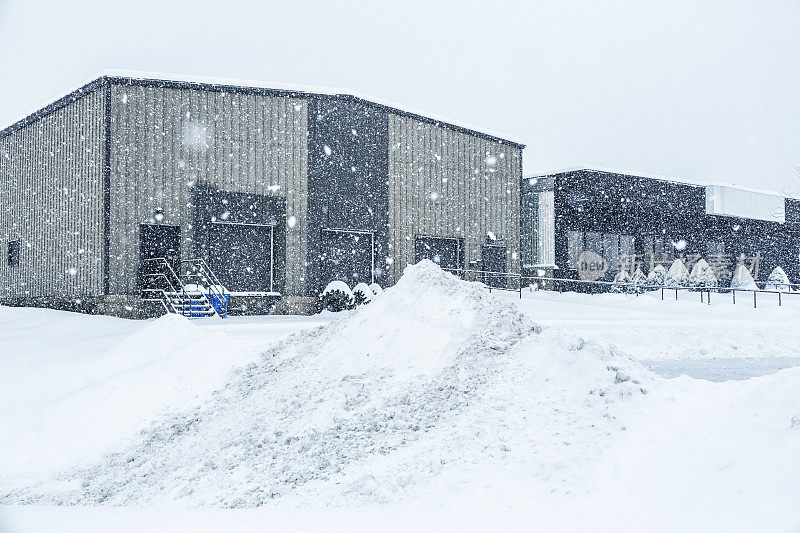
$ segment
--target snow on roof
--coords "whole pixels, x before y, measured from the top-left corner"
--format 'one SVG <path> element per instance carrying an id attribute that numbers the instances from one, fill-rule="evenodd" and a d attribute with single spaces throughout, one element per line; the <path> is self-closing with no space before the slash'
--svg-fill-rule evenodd
<path id="1" fill-rule="evenodd" d="M 276 83 L 253 80 L 202 76 L 115 69 L 106 69 L 66 93 L 70 94 L 103 77 L 114 77 L 153 81 L 194 83 L 241 88 L 250 88 L 269 89 L 299 93 L 329 95 L 334 96 L 350 96 L 371 102 L 402 113 L 416 116 L 449 126 L 487 136 L 518 145 L 523 149 L 525 144 L 511 136 L 477 127 L 429 113 L 372 96 L 352 91 L 330 87 L 295 84 Z M 20 122 L 25 120 L 58 100 L 53 99 L 40 106 L 4 127 L 0 127 L 0 133 Z"/>
<path id="2" fill-rule="evenodd" d="M 659 175 L 615 169 L 604 168 L 595 166 L 576 166 L 559 169 L 556 169 L 548 172 L 525 175 L 524 179 L 539 178 L 572 172 L 581 171 L 585 171 L 616 174 L 670 182 L 697 187 L 718 186 L 725 187 L 737 190 L 785 198 L 800 199 L 791 195 L 741 186 L 719 181 L 708 181 L 690 180 Z"/>

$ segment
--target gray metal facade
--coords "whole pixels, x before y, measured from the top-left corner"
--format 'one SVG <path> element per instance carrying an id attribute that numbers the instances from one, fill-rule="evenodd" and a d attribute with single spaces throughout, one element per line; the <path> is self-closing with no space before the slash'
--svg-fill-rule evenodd
<path id="1" fill-rule="evenodd" d="M 104 197 L 105 95 L 102 89 L 96 88 L 69 102 L 62 102 L 58 108 L 5 136 L 0 136 L 0 234 L 2 249 L 0 264 L 0 297 L 19 298 L 58 295 L 87 296 L 103 294 L 103 235 Z M 8 241 L 20 241 L 20 261 L 18 266 L 10 266 L 6 258 Z"/>
<path id="2" fill-rule="evenodd" d="M 424 122 L 412 117 L 391 114 L 389 122 L 389 244 L 393 260 L 389 269 L 391 285 L 398 280 L 406 265 L 413 263 L 415 237 L 421 235 L 464 238 L 466 263 L 480 261 L 490 231 L 506 249 L 507 272 L 519 273 L 520 183 L 522 164 L 522 147 L 457 131 L 440 124 Z"/>
<path id="3" fill-rule="evenodd" d="M 307 201 L 307 104 L 304 99 L 287 97 L 196 89 L 133 85 L 113 85 L 111 89 L 111 175 L 110 290 L 111 294 L 135 292 L 139 249 L 139 224 L 154 223 L 153 216 L 157 209 L 163 210 L 163 224 L 181 225 L 182 244 L 181 253 L 186 260 L 192 256 L 192 220 L 190 216 L 190 190 L 196 186 L 212 186 L 227 192 L 282 196 L 286 198 L 286 216 L 295 222 L 287 231 L 286 294 L 305 295 L 305 228 Z"/>
<path id="4" fill-rule="evenodd" d="M 325 273 L 319 249 L 326 230 L 349 229 L 372 232 L 375 279 L 388 286 L 397 281 L 405 265 L 413 262 L 415 236 L 429 235 L 464 239 L 466 262 L 480 260 L 490 232 L 505 246 L 507 271 L 519 272 L 519 216 L 522 145 L 346 95 L 322 95 L 290 91 L 105 76 L 0 132 L 0 226 L 4 256 L 8 240 L 21 240 L 21 265 L 11 267 L 0 260 L 0 297 L 134 295 L 137 291 L 140 225 L 157 223 L 181 227 L 181 255 L 186 259 L 198 256 L 197 213 L 210 213 L 209 207 L 196 208 L 196 191 L 203 190 L 208 198 L 236 197 L 237 208 L 228 222 L 235 222 L 249 195 L 281 199 L 271 204 L 284 211 L 278 227 L 285 233 L 284 296 L 314 298 Z M 241 223 L 254 221 L 255 213 L 246 213 Z"/>

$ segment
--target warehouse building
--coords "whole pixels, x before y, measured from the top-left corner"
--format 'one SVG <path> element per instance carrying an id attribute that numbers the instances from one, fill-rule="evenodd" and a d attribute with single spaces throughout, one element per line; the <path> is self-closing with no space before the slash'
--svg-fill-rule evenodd
<path id="1" fill-rule="evenodd" d="M 203 281 L 218 283 L 231 293 L 231 308 L 268 309 L 286 312 L 310 312 L 321 289 L 332 279 L 393 285 L 406 265 L 428 256 L 451 269 L 491 266 L 492 270 L 519 272 L 520 188 L 523 144 L 356 96 L 330 91 L 312 91 L 195 79 L 116 73 L 103 75 L 0 132 L 0 234 L 8 257 L 0 263 L 0 303 L 42 305 L 121 315 L 140 313 L 142 290 L 160 279 L 175 287 L 170 268 L 186 283 L 186 269 L 204 265 Z"/>
<path id="2" fill-rule="evenodd" d="M 800 200 L 772 193 L 721 184 L 692 184 L 666 178 L 632 175 L 618 171 L 587 168 L 577 168 L 524 178 L 521 185 L 522 257 L 524 274 L 591 281 L 612 281 L 622 269 L 632 274 L 638 266 L 645 275 L 658 265 L 668 267 L 677 258 L 682 258 L 689 269 L 702 257 L 709 263 L 721 285 L 728 283 L 736 266 L 744 264 L 756 280 L 765 280 L 774 267 L 781 266 L 792 281 L 800 281 Z M 598 258 L 593 262 L 582 258 Z"/>

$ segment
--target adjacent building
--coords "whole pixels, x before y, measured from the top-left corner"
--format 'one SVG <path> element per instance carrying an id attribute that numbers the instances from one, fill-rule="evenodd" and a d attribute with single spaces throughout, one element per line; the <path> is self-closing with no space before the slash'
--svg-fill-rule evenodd
<path id="1" fill-rule="evenodd" d="M 0 132 L 0 234 L 7 256 L 0 264 L 0 302 L 52 306 L 123 315 L 136 312 L 142 284 L 143 260 L 164 256 L 179 271 L 182 260 L 204 259 L 234 298 L 261 299 L 285 312 L 309 312 L 322 288 L 332 279 L 393 285 L 406 265 L 428 257 L 455 271 L 470 266 L 515 273 L 520 269 L 520 187 L 523 144 L 356 96 L 330 91 L 311 91 L 192 79 L 168 79 L 124 73 L 103 75 Z"/>
<path id="2" fill-rule="evenodd" d="M 523 178 L 521 185 L 522 254 L 523 270 L 527 275 L 554 275 L 558 278 L 611 281 L 621 269 L 633 273 L 638 266 L 646 274 L 657 265 L 668 267 L 677 258 L 682 258 L 690 269 L 701 257 L 709 263 L 721 285 L 728 283 L 736 266 L 743 262 L 756 280 L 765 280 L 774 267 L 781 266 L 793 282 L 800 278 L 800 200 L 772 193 L 721 184 L 692 184 L 664 178 L 629 174 L 618 171 L 578 168 Z M 603 269 L 585 268 L 581 257 L 587 251 L 603 258 Z"/>

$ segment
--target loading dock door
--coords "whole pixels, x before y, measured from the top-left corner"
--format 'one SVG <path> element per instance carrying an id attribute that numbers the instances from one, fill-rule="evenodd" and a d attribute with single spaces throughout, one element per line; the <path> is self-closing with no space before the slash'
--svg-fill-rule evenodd
<path id="1" fill-rule="evenodd" d="M 502 287 L 506 286 L 506 277 L 501 275 L 492 274 L 488 272 L 506 273 L 506 247 L 498 245 L 485 245 L 482 252 L 483 258 L 484 284 L 495 287 Z"/>
<path id="2" fill-rule="evenodd" d="M 415 256 L 415 264 L 424 259 L 429 259 L 440 266 L 442 268 L 452 272 L 463 268 L 463 248 L 462 239 L 453 237 L 442 237 L 419 235 L 415 237 L 415 244 L 414 248 Z"/>
<path id="3" fill-rule="evenodd" d="M 237 292 L 255 291 L 262 292 L 272 292 L 274 284 L 274 226 L 268 225 L 213 222 L 209 227 L 208 242 L 209 265 L 227 290 Z"/>
<path id="4" fill-rule="evenodd" d="M 161 267 L 153 262 L 149 262 L 145 260 L 161 258 L 166 259 L 176 274 L 180 273 L 180 226 L 140 224 L 140 254 L 139 279 L 138 284 L 140 289 L 151 288 L 158 288 L 166 290 L 170 288 L 167 281 L 149 275 L 162 271 Z M 174 283 L 175 279 L 169 281 Z"/>
<path id="5" fill-rule="evenodd" d="M 322 288 L 331 281 L 336 280 L 344 281 L 351 287 L 360 282 L 371 284 L 374 280 L 373 266 L 374 262 L 374 233 L 365 231 L 338 229 L 323 229 L 322 234 L 322 262 Z"/>

